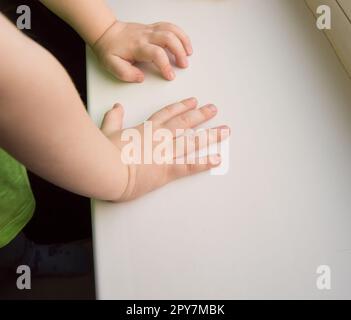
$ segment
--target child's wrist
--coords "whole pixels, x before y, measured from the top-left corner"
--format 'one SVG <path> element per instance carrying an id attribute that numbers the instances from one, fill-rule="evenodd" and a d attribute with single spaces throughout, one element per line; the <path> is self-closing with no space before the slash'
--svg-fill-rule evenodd
<path id="1" fill-rule="evenodd" d="M 115 19 L 104 31 L 90 46 L 93 50 L 94 52 L 97 46 L 97 45 L 104 36 L 113 28 L 119 29 L 121 30 L 125 27 L 125 23 L 122 22 Z"/>
<path id="2" fill-rule="evenodd" d="M 111 27 L 117 23 L 117 19 L 113 16 L 114 17 L 110 17 L 110 19 L 104 21 L 104 23 L 100 24 L 98 28 L 95 28 L 91 33 L 86 35 L 85 40 L 85 41 L 92 49 L 94 46 L 103 36 Z"/>

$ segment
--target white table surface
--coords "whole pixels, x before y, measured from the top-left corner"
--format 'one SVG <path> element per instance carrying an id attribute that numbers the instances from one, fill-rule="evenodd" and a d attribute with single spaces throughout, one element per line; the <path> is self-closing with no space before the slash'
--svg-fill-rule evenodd
<path id="1" fill-rule="evenodd" d="M 230 170 L 226 175 L 216 176 L 205 174 L 177 182 L 128 204 L 93 203 L 93 220 L 97 293 L 99 299 L 195 299 L 281 298 L 351 298 L 351 82 L 322 32 L 317 30 L 312 16 L 302 0 L 133 0 L 111 1 L 111 5 L 121 20 L 141 22 L 172 21 L 183 27 L 191 36 L 195 50 L 189 70 L 177 70 L 177 79 L 173 82 L 163 81 L 152 69 L 143 84 L 126 84 L 116 81 L 100 69 L 88 51 L 88 100 L 90 115 L 98 125 L 105 111 L 118 101 L 126 107 L 126 125 L 138 124 L 162 106 L 195 95 L 202 103 L 215 102 L 221 111 L 211 125 L 226 123 L 233 129 L 230 144 Z M 331 290 L 318 291 L 316 270 L 319 265 L 329 265 L 331 269 Z"/>

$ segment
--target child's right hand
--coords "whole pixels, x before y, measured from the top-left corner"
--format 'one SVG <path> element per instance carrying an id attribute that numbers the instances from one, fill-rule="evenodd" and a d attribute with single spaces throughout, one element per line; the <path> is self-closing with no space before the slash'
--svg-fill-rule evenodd
<path id="1" fill-rule="evenodd" d="M 142 71 L 133 64 L 136 62 L 151 62 L 157 67 L 164 78 L 168 80 L 172 80 L 176 77 L 171 64 L 166 49 L 175 56 L 177 67 L 184 68 L 188 67 L 188 58 L 193 51 L 190 39 L 179 27 L 170 23 L 162 22 L 147 25 L 138 23 L 128 23 L 116 21 L 105 32 L 92 46 L 93 50 L 101 63 L 107 70 L 120 80 L 130 82 L 141 82 L 145 79 Z"/>
<path id="2" fill-rule="evenodd" d="M 153 133 L 159 129 L 167 129 L 172 133 L 170 146 L 176 155 L 181 157 L 187 155 L 187 150 L 199 150 L 208 146 L 208 145 L 218 143 L 224 139 L 228 138 L 230 131 L 227 126 L 223 126 L 207 130 L 208 136 L 208 140 L 200 142 L 193 137 L 187 141 L 187 143 L 180 150 L 178 144 L 176 152 L 176 142 L 179 137 L 176 137 L 176 130 L 181 129 L 188 130 L 196 127 L 212 119 L 217 113 L 217 108 L 213 105 L 207 105 L 197 109 L 198 104 L 196 98 L 191 98 L 178 103 L 173 104 L 162 109 L 149 118 L 152 124 Z M 196 159 L 195 163 L 176 164 L 173 157 L 171 164 L 156 164 L 154 161 L 150 164 L 122 164 L 128 167 L 129 175 L 124 193 L 117 199 L 113 200 L 117 202 L 122 202 L 131 200 L 141 196 L 174 180 L 208 170 L 221 164 L 221 159 L 219 155 L 210 155 L 205 157 Z M 123 147 L 128 143 L 122 141 L 122 135 L 126 129 L 122 130 L 123 114 L 123 108 L 120 104 L 116 104 L 113 109 L 106 113 L 101 130 L 107 137 L 121 152 L 121 159 Z M 141 149 L 143 153 L 147 147 L 144 142 L 145 134 L 144 135 L 145 123 L 135 127 L 141 138 Z M 153 152 L 161 142 L 156 143 L 152 140 L 150 153 Z M 205 160 L 205 163 L 199 160 Z"/>

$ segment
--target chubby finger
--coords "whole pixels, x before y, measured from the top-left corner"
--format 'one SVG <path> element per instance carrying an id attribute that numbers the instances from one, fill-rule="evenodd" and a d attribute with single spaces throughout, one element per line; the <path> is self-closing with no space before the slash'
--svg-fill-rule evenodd
<path id="1" fill-rule="evenodd" d="M 221 164 L 221 157 L 218 153 L 214 155 L 210 155 L 203 157 L 201 157 L 194 159 L 193 163 L 177 164 L 168 165 L 168 177 L 170 181 L 199 173 L 210 170 L 211 169 L 217 167 Z"/>
<path id="2" fill-rule="evenodd" d="M 148 44 L 141 48 L 139 52 L 136 56 L 137 60 L 144 62 L 153 62 L 155 65 L 160 71 L 164 78 L 171 81 L 171 80 L 175 79 L 175 74 L 169 60 L 169 58 L 165 50 L 159 46 L 151 44 Z"/>
<path id="3" fill-rule="evenodd" d="M 144 81 L 144 75 L 142 71 L 136 67 L 131 64 L 130 62 L 123 59 L 119 57 L 114 55 L 110 55 L 106 60 L 104 64 L 105 64 L 107 69 L 117 78 L 123 81 L 128 82 L 137 82 L 139 83 Z"/>
<path id="4" fill-rule="evenodd" d="M 181 158 L 185 156 L 190 155 L 201 150 L 209 147 L 215 144 L 219 144 L 230 136 L 230 128 L 224 125 L 217 127 L 208 129 L 190 133 L 190 134 L 185 133 L 183 136 L 179 136 L 174 140 L 173 145 L 174 155 L 174 159 Z"/>
<path id="5" fill-rule="evenodd" d="M 177 66 L 181 68 L 185 68 L 189 66 L 188 65 L 187 53 L 181 41 L 180 40 L 173 32 L 169 31 L 155 31 L 150 37 L 150 42 L 163 48 L 167 48 L 175 57 Z"/>
<path id="6" fill-rule="evenodd" d="M 169 31 L 173 33 L 179 38 L 182 43 L 184 48 L 186 51 L 188 56 L 192 55 L 193 54 L 193 50 L 190 38 L 189 37 L 180 27 L 171 23 L 165 22 L 160 22 L 153 25 L 155 26 L 155 30 L 160 30 Z"/>
<path id="7" fill-rule="evenodd" d="M 184 130 L 194 128 L 208 121 L 217 115 L 217 107 L 212 104 L 209 104 L 195 110 L 191 110 L 187 112 L 181 114 L 175 117 L 164 123 L 164 128 L 171 130 L 175 136 L 178 130 Z"/>
<path id="8" fill-rule="evenodd" d="M 124 110 L 122 105 L 118 103 L 114 105 L 114 107 L 105 114 L 101 127 L 101 131 L 106 135 L 109 135 L 113 133 L 122 129 L 123 125 Z"/>
<path id="9" fill-rule="evenodd" d="M 156 125 L 160 125 L 181 114 L 197 107 L 198 103 L 197 99 L 195 98 L 188 98 L 178 103 L 172 104 L 165 107 L 159 111 L 157 112 L 149 118 L 149 121 L 151 121 Z"/>

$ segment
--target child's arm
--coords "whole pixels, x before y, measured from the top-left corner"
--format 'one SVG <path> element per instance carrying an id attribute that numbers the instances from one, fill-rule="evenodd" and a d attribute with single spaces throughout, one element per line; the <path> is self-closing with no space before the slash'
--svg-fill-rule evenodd
<path id="1" fill-rule="evenodd" d="M 163 22 L 149 25 L 130 23 L 125 23 L 117 20 L 112 12 L 107 6 L 104 0 L 41 0 L 42 3 L 73 27 L 92 48 L 104 66 L 108 70 L 118 78 L 125 81 L 132 82 L 142 82 L 144 78 L 143 72 L 132 64 L 135 62 L 152 62 L 157 66 L 164 77 L 169 80 L 173 80 L 175 76 L 174 72 L 165 49 L 167 48 L 176 58 L 176 62 L 179 67 L 184 68 L 188 67 L 188 61 L 187 56 L 192 55 L 192 50 L 191 43 L 187 35 L 178 27 L 172 24 Z"/>
<path id="2" fill-rule="evenodd" d="M 106 5 L 105 0 L 51 0 L 41 0 L 42 3 L 53 12 L 70 25 L 77 31 L 87 44 L 91 46 L 95 43 L 112 24 L 116 21 L 116 17 L 109 7 Z"/>
<path id="3" fill-rule="evenodd" d="M 122 107 L 118 106 L 106 114 L 101 132 L 93 123 L 86 112 L 83 104 L 70 78 L 57 60 L 41 47 L 22 34 L 0 14 L 0 147 L 6 150 L 36 174 L 66 189 L 86 196 L 105 200 L 124 201 L 140 196 L 175 179 L 212 168 L 214 164 L 177 165 L 173 164 L 168 165 L 144 164 L 132 166 L 123 163 L 121 158 L 122 142 Z M 163 127 L 171 129 L 193 127 L 212 118 L 215 114 L 210 107 L 195 110 L 197 101 L 191 99 L 181 103 L 173 105 L 155 114 L 152 119 L 156 128 Z M 135 128 L 142 133 L 143 124 Z"/>
<path id="4" fill-rule="evenodd" d="M 54 57 L 41 47 L 22 34 L 0 14 L 0 147 L 10 152 L 13 156 L 38 175 L 66 189 L 86 196 L 109 200 L 115 199 L 124 192 L 127 184 L 128 174 L 127 168 L 119 162 L 120 153 L 92 122 L 85 110 L 84 106 L 71 80 L 63 68 Z"/>

